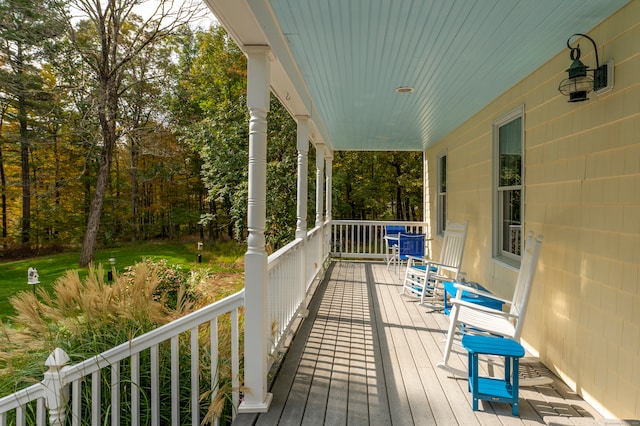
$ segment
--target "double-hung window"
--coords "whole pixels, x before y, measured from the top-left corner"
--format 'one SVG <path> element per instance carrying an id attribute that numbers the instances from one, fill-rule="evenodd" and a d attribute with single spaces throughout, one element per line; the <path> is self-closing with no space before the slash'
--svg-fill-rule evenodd
<path id="1" fill-rule="evenodd" d="M 494 183 L 493 230 L 494 256 L 499 259 L 515 266 L 519 265 L 523 235 L 523 209 L 524 205 L 523 192 L 523 182 L 524 108 L 520 107 L 493 123 L 494 155 Z"/>
<path id="2" fill-rule="evenodd" d="M 438 167 L 437 171 L 438 175 L 437 184 L 437 235 L 443 235 L 446 228 L 447 218 L 447 157 L 446 153 L 438 157 Z"/>

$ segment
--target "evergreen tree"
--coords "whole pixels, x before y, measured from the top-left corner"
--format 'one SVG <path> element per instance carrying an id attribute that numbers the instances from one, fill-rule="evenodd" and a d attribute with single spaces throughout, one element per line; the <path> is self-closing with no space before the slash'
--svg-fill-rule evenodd
<path id="1" fill-rule="evenodd" d="M 30 155 L 34 145 L 33 119 L 34 111 L 45 96 L 42 87 L 42 81 L 38 64 L 47 41 L 59 33 L 60 27 L 55 14 L 51 14 L 46 0 L 0 0 L 0 65 L 0 91 L 3 97 L 3 103 L 9 108 L 3 108 L 3 123 L 14 120 L 19 125 L 19 136 L 17 142 L 20 152 L 22 199 L 21 242 L 26 243 L 30 242 L 31 224 L 31 185 Z"/>

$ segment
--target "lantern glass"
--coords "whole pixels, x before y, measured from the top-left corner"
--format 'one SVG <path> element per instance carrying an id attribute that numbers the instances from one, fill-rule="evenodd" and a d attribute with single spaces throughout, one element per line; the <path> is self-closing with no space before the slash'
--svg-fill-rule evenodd
<path id="1" fill-rule="evenodd" d="M 586 75 L 580 77 L 568 78 L 562 81 L 559 87 L 559 91 L 563 94 L 569 96 L 569 102 L 575 102 L 587 100 L 587 94 L 592 91 L 594 87 L 593 82 L 593 77 Z"/>

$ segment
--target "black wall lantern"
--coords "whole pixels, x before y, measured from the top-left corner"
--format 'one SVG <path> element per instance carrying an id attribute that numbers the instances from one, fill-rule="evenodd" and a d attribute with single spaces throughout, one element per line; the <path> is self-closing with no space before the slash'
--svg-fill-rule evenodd
<path id="1" fill-rule="evenodd" d="M 605 89 L 610 90 L 613 85 L 613 62 L 609 61 L 601 66 L 599 62 L 597 48 L 594 40 L 585 34 L 578 33 L 571 35 L 567 41 L 567 46 L 570 50 L 570 57 L 573 62 L 567 70 L 568 77 L 561 82 L 558 89 L 564 95 L 569 96 L 569 102 L 579 102 L 588 100 L 587 94 L 592 91 L 601 92 Z M 591 41 L 595 50 L 596 65 L 596 69 L 590 69 L 580 61 L 581 52 L 579 43 L 575 48 L 570 46 L 571 39 L 576 36 L 581 36 Z M 587 74 L 591 71 L 592 75 Z"/>

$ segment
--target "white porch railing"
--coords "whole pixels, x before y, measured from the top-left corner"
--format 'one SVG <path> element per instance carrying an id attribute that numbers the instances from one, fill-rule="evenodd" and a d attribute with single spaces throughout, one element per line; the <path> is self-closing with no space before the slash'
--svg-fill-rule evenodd
<path id="1" fill-rule="evenodd" d="M 64 425 L 68 416 L 72 426 L 83 424 L 100 425 L 110 416 L 112 425 L 120 425 L 120 418 L 131 419 L 131 425 L 140 424 L 141 411 L 148 410 L 151 425 L 167 424 L 168 420 L 159 418 L 160 404 L 171 401 L 171 425 L 182 425 L 179 391 L 179 371 L 184 368 L 190 371 L 190 416 L 192 425 L 200 425 L 201 407 L 208 401 L 200 401 L 201 394 L 199 374 L 201 351 L 210 351 L 212 382 L 216 387 L 218 358 L 218 318 L 228 315 L 231 325 L 231 366 L 234 408 L 239 404 L 239 370 L 240 358 L 238 317 L 240 308 L 244 306 L 244 290 L 220 301 L 78 364 L 69 367 L 67 355 L 59 348 L 51 354 L 46 364 L 49 369 L 43 381 L 6 397 L 0 398 L 0 426 L 8 424 L 25 425 Z M 345 258 L 383 259 L 386 255 L 384 240 L 384 226 L 389 225 L 405 225 L 409 232 L 429 234 L 427 224 L 418 222 L 354 221 L 332 221 L 308 231 L 307 240 L 297 239 L 268 257 L 268 317 L 271 322 L 270 355 L 279 349 L 293 322 L 305 306 L 307 294 L 314 281 L 322 277 L 330 253 Z M 161 384 L 160 358 L 170 355 L 170 386 Z M 180 354 L 179 343 L 188 338 L 190 348 L 187 354 Z M 108 413 L 103 412 L 101 401 L 106 397 L 110 401 Z M 189 358 L 188 366 L 180 365 L 181 355 Z M 146 387 L 140 386 L 143 375 L 149 383 Z M 171 393 L 166 399 L 160 394 L 165 391 Z M 203 340 L 203 331 L 208 331 L 209 337 Z M 101 395 L 101 391 L 106 389 L 111 395 Z M 122 371 L 128 371 L 129 377 L 122 377 Z M 90 401 L 90 407 L 83 407 L 86 401 Z"/>
<path id="2" fill-rule="evenodd" d="M 282 347 L 283 338 L 290 330 L 294 320 L 302 310 L 306 309 L 305 303 L 307 291 L 324 270 L 323 264 L 329 253 L 323 250 L 323 228 L 328 228 L 328 223 L 322 228 L 318 227 L 308 232 L 306 246 L 301 238 L 295 240 L 268 257 L 268 316 L 271 333 L 269 353 L 272 355 Z M 269 361 L 269 368 L 274 359 L 272 357 Z"/>
<path id="3" fill-rule="evenodd" d="M 304 239 L 296 239 L 268 257 L 268 318 L 271 331 L 269 353 L 273 354 L 275 350 L 279 348 L 282 337 L 287 331 L 290 323 L 301 308 L 301 303 L 304 299 L 304 287 L 300 284 L 304 279 L 304 271 L 302 267 L 304 260 Z M 269 367 L 274 360 L 270 358 Z"/>
<path id="4" fill-rule="evenodd" d="M 328 245 L 323 244 L 323 239 L 326 239 L 326 232 L 323 232 L 323 228 L 317 227 L 308 233 L 307 247 L 308 251 L 306 261 L 307 265 L 306 270 L 306 279 L 305 284 L 307 292 L 313 282 L 324 270 L 323 266 L 329 255 L 328 250 L 324 250 Z M 324 229 L 330 229 L 330 224 L 326 223 Z"/>
<path id="5" fill-rule="evenodd" d="M 368 221 L 346 220 L 332 220 L 331 245 L 331 254 L 336 257 L 347 258 L 374 259 L 383 259 L 387 256 L 386 247 L 384 240 L 385 232 L 385 227 L 390 225 L 407 227 L 407 232 L 426 234 L 426 248 L 425 253 L 429 256 L 429 239 L 428 224 L 424 222 L 398 221 Z"/>
<path id="6" fill-rule="evenodd" d="M 237 407 L 239 400 L 239 346 L 238 311 L 244 304 L 244 290 L 233 295 L 80 363 L 67 367 L 69 359 L 64 350 L 56 349 L 48 358 L 46 364 L 49 369 L 43 381 L 13 394 L 0 398 L 0 425 L 4 426 L 8 423 L 22 426 L 29 425 L 65 425 L 69 416 L 73 426 L 83 424 L 100 425 L 105 424 L 105 418 L 110 417 L 111 425 L 118 426 L 122 418 L 130 419 L 132 425 L 140 424 L 141 411 L 148 409 L 150 424 L 156 426 L 168 424 L 169 419 L 160 419 L 160 405 L 171 401 L 171 425 L 182 425 L 186 422 L 181 417 L 181 407 L 186 401 L 179 401 L 179 372 L 183 369 L 190 371 L 190 390 L 191 424 L 199 426 L 201 406 L 207 407 L 211 399 L 200 401 L 200 353 L 209 349 L 214 396 L 218 379 L 218 319 L 225 315 L 230 315 L 231 333 L 231 373 L 233 405 Z M 170 384 L 161 383 L 161 356 L 170 356 Z M 101 391 L 104 387 L 111 392 L 105 397 L 110 399 L 109 413 L 103 413 Z M 180 354 L 179 339 L 190 339 L 190 349 L 188 354 Z M 180 365 L 180 356 L 189 357 L 189 366 Z M 90 407 L 82 407 L 87 395 L 89 395 Z M 130 372 L 130 377 L 120 377 L 123 369 Z M 210 334 L 208 339 L 201 334 L 206 331 Z M 140 385 L 146 379 L 149 387 Z M 148 365 L 149 371 L 140 371 Z"/>
<path id="7" fill-rule="evenodd" d="M 231 325 L 231 371 L 233 405 L 237 408 L 239 402 L 240 358 L 238 317 L 240 308 L 244 306 L 244 290 L 78 364 L 68 366 L 69 357 L 62 349 L 56 349 L 48 358 L 46 364 L 49 369 L 43 381 L 0 399 L 0 425 L 66 425 L 68 417 L 72 426 L 86 425 L 103 425 L 110 418 L 110 425 L 118 426 L 122 418 L 132 425 L 140 424 L 141 411 L 148 409 L 151 426 L 168 425 L 169 419 L 159 419 L 160 404 L 171 403 L 171 425 L 186 425 L 181 416 L 181 407 L 186 401 L 179 401 L 179 371 L 187 368 L 190 373 L 190 390 L 191 424 L 200 425 L 200 409 L 209 403 L 211 399 L 200 401 L 200 353 L 210 351 L 213 390 L 212 395 L 216 392 L 218 356 L 218 319 L 228 314 Z M 297 315 L 305 306 L 306 294 L 314 281 L 322 276 L 329 256 L 327 238 L 331 224 L 325 223 L 323 227 L 318 227 L 308 232 L 307 241 L 298 238 L 268 258 L 269 314 L 272 324 L 271 353 L 280 348 L 283 339 Z M 161 383 L 160 358 L 168 355 L 170 359 L 170 383 Z M 180 354 L 179 343 L 183 339 L 189 339 L 189 354 Z M 110 400 L 108 411 L 101 408 L 104 397 Z M 181 355 L 189 357 L 189 366 L 180 363 Z M 146 377 L 149 386 L 141 386 L 141 377 Z M 202 339 L 202 332 L 209 330 L 209 339 Z M 91 407 L 83 407 L 87 394 Z M 121 371 L 130 371 L 130 377 L 123 377 Z M 100 395 L 105 389 L 111 395 Z M 143 371 L 146 364 L 150 367 L 148 371 Z"/>

